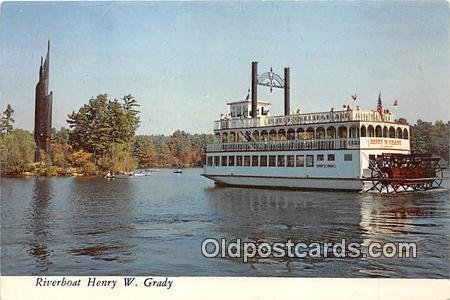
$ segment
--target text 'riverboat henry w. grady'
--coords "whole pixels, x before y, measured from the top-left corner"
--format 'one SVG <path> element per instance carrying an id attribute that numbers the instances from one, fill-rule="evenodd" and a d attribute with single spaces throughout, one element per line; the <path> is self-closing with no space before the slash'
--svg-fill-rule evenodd
<path id="1" fill-rule="evenodd" d="M 223 185 L 307 189 L 363 190 L 364 178 L 371 175 L 370 162 L 387 155 L 410 155 L 410 128 L 405 119 L 397 120 L 394 114 L 382 108 L 380 95 L 377 109 L 368 110 L 347 106 L 341 110 L 331 110 L 327 112 L 309 113 L 298 112 L 290 113 L 290 93 L 289 68 L 284 69 L 284 79 L 271 71 L 257 76 L 257 62 L 252 62 L 252 82 L 251 99 L 228 103 L 230 112 L 214 123 L 215 141 L 207 146 L 206 162 L 203 175 Z M 284 116 L 270 116 L 270 102 L 257 100 L 257 84 L 284 89 Z"/>

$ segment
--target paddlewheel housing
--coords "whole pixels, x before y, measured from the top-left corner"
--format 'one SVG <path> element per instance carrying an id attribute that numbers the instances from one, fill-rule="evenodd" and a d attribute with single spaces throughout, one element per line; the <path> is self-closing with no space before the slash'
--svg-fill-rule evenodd
<path id="1" fill-rule="evenodd" d="M 423 191 L 440 188 L 443 180 L 443 171 L 445 168 L 439 164 L 441 158 L 428 155 L 404 154 L 384 154 L 370 161 L 369 167 L 372 176 L 364 181 L 372 182 L 372 187 L 366 191 L 373 190 L 384 193 L 394 193 L 410 191 Z"/>

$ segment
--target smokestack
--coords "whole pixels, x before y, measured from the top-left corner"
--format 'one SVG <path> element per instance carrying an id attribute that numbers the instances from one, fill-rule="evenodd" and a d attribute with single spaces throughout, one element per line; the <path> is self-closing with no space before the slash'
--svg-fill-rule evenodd
<path id="1" fill-rule="evenodd" d="M 252 78 L 251 89 L 252 109 L 252 115 L 251 113 L 252 118 L 256 118 L 257 116 L 257 62 L 255 61 L 256 62 L 252 62 Z"/>
<path id="2" fill-rule="evenodd" d="M 289 115 L 290 113 L 290 70 L 287 66 L 285 69 L 284 67 L 284 113 L 285 115 Z"/>

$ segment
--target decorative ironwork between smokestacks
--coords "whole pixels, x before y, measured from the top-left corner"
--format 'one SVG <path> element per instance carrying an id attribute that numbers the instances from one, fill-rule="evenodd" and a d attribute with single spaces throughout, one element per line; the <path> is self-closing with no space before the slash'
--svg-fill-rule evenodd
<path id="1" fill-rule="evenodd" d="M 270 88 L 270 92 L 272 92 L 273 88 L 277 88 L 284 89 L 284 115 L 290 115 L 290 68 L 284 68 L 284 79 L 279 75 L 273 72 L 272 66 L 269 72 L 266 72 L 259 76 L 258 77 L 257 70 L 257 62 L 252 62 L 252 87 L 251 91 L 252 97 L 252 118 L 257 118 L 257 85 L 266 86 Z"/>

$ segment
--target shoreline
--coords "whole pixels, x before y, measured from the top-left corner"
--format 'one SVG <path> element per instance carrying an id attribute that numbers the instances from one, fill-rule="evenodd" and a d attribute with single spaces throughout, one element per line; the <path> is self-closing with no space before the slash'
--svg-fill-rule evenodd
<path id="1" fill-rule="evenodd" d="M 90 174 L 75 172 L 68 172 L 65 176 L 64 174 L 44 175 L 36 173 L 30 172 L 25 172 L 21 174 L 0 174 L 0 178 L 33 178 L 43 177 L 47 178 L 56 177 L 104 177 L 107 172 L 106 170 L 104 173 L 102 172 L 95 174 Z M 158 169 L 170 170 L 183 169 L 192 169 L 203 168 L 203 166 L 199 166 L 179 167 L 172 166 L 170 167 L 160 167 L 142 168 L 138 168 L 134 170 Z M 127 175 L 131 177 L 133 172 L 121 172 L 117 175 Z"/>

